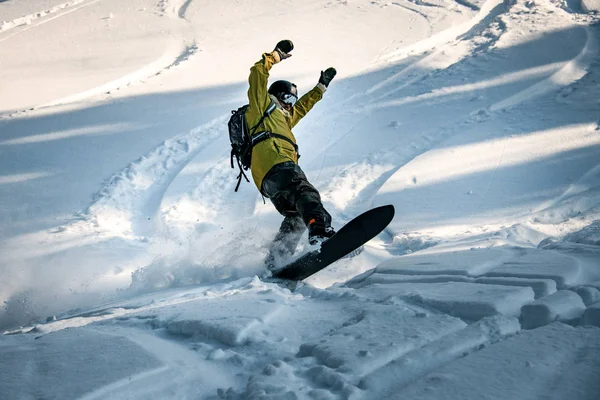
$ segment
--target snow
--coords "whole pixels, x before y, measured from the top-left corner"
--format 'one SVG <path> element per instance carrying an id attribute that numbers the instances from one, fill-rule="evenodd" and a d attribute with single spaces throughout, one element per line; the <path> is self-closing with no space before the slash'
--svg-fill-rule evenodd
<path id="1" fill-rule="evenodd" d="M 589 306 L 599 301 L 600 301 L 600 291 L 594 287 L 580 286 L 582 287 L 577 287 L 573 289 L 582 299 L 585 305 Z"/>
<path id="2" fill-rule="evenodd" d="M 571 397 L 579 399 L 594 399 L 600 391 L 600 385 L 597 379 L 600 367 L 597 360 L 600 330 L 593 328 L 574 328 L 559 324 L 554 324 L 530 331 L 526 331 L 503 342 L 492 345 L 469 357 L 459 359 L 422 378 L 410 385 L 400 393 L 407 398 L 432 399 L 459 399 L 538 398 L 561 399 Z"/>
<path id="3" fill-rule="evenodd" d="M 585 325 L 590 325 L 600 327 L 600 301 L 588 307 L 583 315 L 583 319 L 582 324 Z"/>
<path id="4" fill-rule="evenodd" d="M 396 298 L 433 308 L 457 317 L 469 320 L 477 320 L 484 317 L 493 315 L 518 316 L 522 306 L 534 300 L 533 288 L 527 287 L 516 287 L 457 282 L 447 282 L 445 283 L 429 283 L 425 284 L 409 283 L 398 283 L 391 285 L 374 284 L 367 287 L 365 291 L 372 297 L 384 301 L 392 301 Z"/>
<path id="5" fill-rule="evenodd" d="M 61 399 L 270 398 L 328 399 L 391 398 L 477 399 L 599 397 L 600 289 L 600 34 L 597 2 L 544 0 L 403 1 L 341 0 L 202 2 L 191 0 L 0 0 L 0 333 L 0 397 Z M 293 58 L 273 67 L 271 79 L 292 79 L 304 93 L 316 83 L 320 71 L 333 65 L 339 72 L 323 99 L 294 130 L 302 153 L 300 164 L 320 192 L 337 228 L 372 206 L 394 204 L 397 217 L 355 258 L 341 260 L 292 288 L 262 280 L 264 255 L 282 219 L 249 183 L 234 194 L 235 174 L 230 167 L 226 123 L 230 111 L 246 102 L 248 68 L 264 53 L 285 37 L 294 41 Z M 297 254 L 309 250 L 303 238 Z"/>
<path id="6" fill-rule="evenodd" d="M 32 336 L 9 336 L 1 348 L 3 364 L 0 391 L 9 398 L 47 398 L 47 391 L 51 388 L 53 398 L 82 397 L 92 391 L 97 390 L 124 377 L 132 377 L 149 373 L 155 373 L 162 363 L 151 354 L 124 336 L 116 336 L 82 328 L 77 330 L 62 330 L 56 334 L 43 336 L 36 340 Z M 74 384 L 57 385 L 58 382 L 70 382 Z"/>
<path id="7" fill-rule="evenodd" d="M 585 306 L 580 296 L 574 292 L 567 290 L 561 290 L 549 296 L 537 300 L 529 304 L 523 306 L 521 312 L 521 321 L 523 329 L 531 329 L 550 324 L 551 322 L 556 321 L 567 323 L 577 323 L 579 319 L 585 312 Z"/>
<path id="8" fill-rule="evenodd" d="M 581 7 L 583 11 L 588 12 L 596 12 L 600 11 L 600 1 L 596 0 L 581 0 Z"/>
<path id="9" fill-rule="evenodd" d="M 512 262 L 508 262 L 486 274 L 493 277 L 502 276 L 528 278 L 550 278 L 554 280 L 558 288 L 562 288 L 577 284 L 582 273 L 581 266 L 576 259 L 560 254 L 545 251 L 528 250 L 527 254 Z"/>
<path id="10" fill-rule="evenodd" d="M 556 292 L 556 281 L 549 279 L 537 279 L 539 280 L 523 278 L 507 278 L 503 277 L 493 278 L 483 277 L 475 280 L 476 283 L 482 283 L 513 286 L 524 286 L 532 288 L 536 299 L 550 295 Z"/>
<path id="11" fill-rule="evenodd" d="M 418 253 L 403 257 L 393 258 L 378 265 L 377 271 L 381 273 L 394 274 L 402 274 L 411 275 L 416 273 L 438 275 L 442 274 L 451 275 L 462 275 L 469 276 L 480 275 L 490 270 L 494 270 L 505 262 L 513 258 L 513 251 L 507 248 L 482 249 L 476 248 L 466 250 L 454 251 L 450 258 L 448 253 L 444 252 L 430 254 L 426 253 L 422 254 Z"/>
<path id="12" fill-rule="evenodd" d="M 355 324 L 345 326 L 315 343 L 306 343 L 300 346 L 297 357 L 314 357 L 322 364 L 333 369 L 343 368 L 359 376 L 363 376 L 373 371 L 408 352 L 421 347 L 426 343 L 436 340 L 443 336 L 464 328 L 466 324 L 459 320 L 445 315 L 429 315 L 408 310 L 391 314 L 389 310 L 394 304 L 370 306 Z M 359 350 L 351 353 L 343 350 L 351 345 Z M 396 343 L 397 337 L 403 337 L 402 343 Z"/>
<path id="13" fill-rule="evenodd" d="M 360 387 L 372 390 L 380 396 L 387 391 L 395 390 L 399 387 L 406 385 L 433 370 L 453 360 L 517 333 L 520 329 L 517 319 L 509 319 L 496 316 L 485 318 L 470 325 L 464 329 L 448 335 L 416 350 L 406 355 L 403 359 L 388 363 L 384 367 L 365 377 L 361 381 Z"/>

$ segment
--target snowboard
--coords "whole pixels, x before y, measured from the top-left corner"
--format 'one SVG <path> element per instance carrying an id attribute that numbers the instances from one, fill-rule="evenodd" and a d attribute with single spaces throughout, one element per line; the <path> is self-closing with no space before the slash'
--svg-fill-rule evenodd
<path id="1" fill-rule="evenodd" d="M 281 268 L 273 272 L 272 278 L 293 281 L 300 281 L 316 273 L 357 249 L 380 233 L 392 221 L 395 211 L 393 205 L 386 205 L 369 210 L 353 219 L 345 225 L 333 236 L 321 244 L 320 249 L 309 252 Z"/>

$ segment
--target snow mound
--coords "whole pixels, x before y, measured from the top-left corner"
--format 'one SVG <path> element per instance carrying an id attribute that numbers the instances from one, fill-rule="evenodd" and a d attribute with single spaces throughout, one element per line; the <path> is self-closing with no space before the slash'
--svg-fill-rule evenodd
<path id="1" fill-rule="evenodd" d="M 532 249 L 526 249 L 521 256 L 513 260 L 509 261 L 487 273 L 486 276 L 495 277 L 508 277 L 538 279 L 551 279 L 555 281 L 558 288 L 562 289 L 568 286 L 572 286 L 577 284 L 582 274 L 582 268 L 576 259 L 556 252 Z"/>
<path id="2" fill-rule="evenodd" d="M 587 244 L 592 245 L 596 245 L 600 246 L 600 220 L 598 220 L 584 228 L 578 231 L 569 234 L 565 236 L 564 240 L 569 242 Z"/>
<path id="3" fill-rule="evenodd" d="M 585 311 L 585 306 L 581 298 L 577 293 L 567 290 L 561 290 L 549 296 L 539 299 L 532 303 L 524 306 L 521 311 L 521 321 L 524 329 L 531 329 L 550 324 L 554 321 L 558 321 L 572 324 L 577 323 L 579 319 Z"/>
<path id="4" fill-rule="evenodd" d="M 413 283 L 398 283 L 389 285 L 377 284 L 370 285 L 362 289 L 361 294 L 382 301 L 392 302 L 398 299 L 434 309 L 447 314 L 468 320 L 477 320 L 489 316 L 500 314 L 506 316 L 518 316 L 522 306 L 533 301 L 535 292 L 529 287 L 518 287 L 459 282 L 448 282 L 444 283 L 417 284 Z"/>
<path id="5" fill-rule="evenodd" d="M 556 292 L 556 283 L 550 279 L 529 279 L 525 278 L 483 277 L 475 280 L 476 283 L 490 284 L 512 286 L 518 286 L 531 287 L 533 290 L 536 298 L 544 297 Z"/>
<path id="6" fill-rule="evenodd" d="M 600 301 L 587 308 L 584 314 L 582 321 L 583 325 L 592 325 L 600 328 Z"/>
<path id="7" fill-rule="evenodd" d="M 600 301 L 600 292 L 597 288 L 586 286 L 582 286 L 571 289 L 574 291 L 581 297 L 585 305 L 589 306 L 599 301 Z"/>
<path id="8" fill-rule="evenodd" d="M 407 275 L 383 273 L 379 273 L 372 270 L 364 274 L 351 280 L 347 284 L 348 287 L 358 288 L 376 283 L 388 284 L 399 283 L 429 283 L 452 282 L 471 282 L 475 280 L 470 277 L 459 275 Z"/>
<path id="9" fill-rule="evenodd" d="M 582 10 L 589 13 L 594 12 L 600 12 L 600 0 L 581 0 L 581 6 Z"/>

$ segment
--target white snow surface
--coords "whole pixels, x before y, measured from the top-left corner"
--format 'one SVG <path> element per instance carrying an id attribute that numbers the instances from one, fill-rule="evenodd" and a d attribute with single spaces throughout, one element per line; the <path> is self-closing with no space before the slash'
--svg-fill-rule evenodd
<path id="1" fill-rule="evenodd" d="M 600 399 L 600 19 L 596 0 L 288 0 L 230 1 L 162 0 L 0 0 L 0 333 L 0 399 L 430 399 Z M 320 193 L 336 228 L 375 205 L 394 204 L 396 219 L 356 257 L 338 262 L 291 288 L 264 279 L 263 257 L 282 219 L 250 183 L 234 193 L 236 173 L 230 167 L 226 123 L 231 111 L 246 102 L 248 68 L 281 39 L 294 40 L 293 57 L 273 67 L 271 79 L 289 79 L 305 93 L 317 82 L 320 71 L 332 65 L 339 71 L 323 99 L 294 130 L 302 153 L 300 164 Z M 297 254 L 309 250 L 304 238 Z"/>

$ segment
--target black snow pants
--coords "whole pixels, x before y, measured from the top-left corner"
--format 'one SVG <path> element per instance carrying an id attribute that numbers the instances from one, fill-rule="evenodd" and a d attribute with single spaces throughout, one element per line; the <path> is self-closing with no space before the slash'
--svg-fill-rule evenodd
<path id="1" fill-rule="evenodd" d="M 299 241 L 309 222 L 313 219 L 326 226 L 331 226 L 331 216 L 324 208 L 318 191 L 310 184 L 300 166 L 292 162 L 285 162 L 274 166 L 267 174 L 263 180 L 261 192 L 265 197 L 269 198 L 279 213 L 285 217 L 271 246 L 269 257 L 278 259 L 290 257 L 295 251 Z"/>

